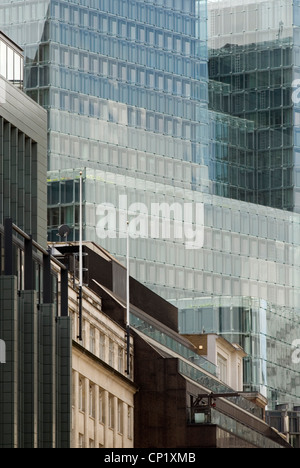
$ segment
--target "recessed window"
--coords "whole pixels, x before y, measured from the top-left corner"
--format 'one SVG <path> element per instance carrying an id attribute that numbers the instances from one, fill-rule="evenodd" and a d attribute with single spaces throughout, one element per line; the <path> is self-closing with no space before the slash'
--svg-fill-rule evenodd
<path id="1" fill-rule="evenodd" d="M 109 340 L 109 365 L 113 367 L 114 365 L 114 343 L 110 338 Z"/>
<path id="2" fill-rule="evenodd" d="M 85 410 L 85 406 L 84 404 L 85 400 L 84 383 L 83 379 L 81 377 L 79 380 L 79 395 L 78 393 L 79 399 L 78 403 L 79 409 L 79 410 L 83 411 Z"/>
<path id="3" fill-rule="evenodd" d="M 217 365 L 219 369 L 219 377 L 222 382 L 227 383 L 227 371 L 228 363 L 227 359 L 219 354 L 218 353 L 217 360 Z"/>
<path id="4" fill-rule="evenodd" d="M 109 417 L 108 424 L 109 428 L 113 429 L 114 427 L 114 398 L 111 394 L 109 397 L 109 401 L 108 416 Z"/>
<path id="5" fill-rule="evenodd" d="M 104 419 L 104 392 L 101 388 L 99 391 L 99 422 L 103 424 L 105 422 Z"/>
<path id="6" fill-rule="evenodd" d="M 100 359 L 105 360 L 105 334 L 101 332 L 100 331 L 99 340 L 99 355 Z"/>
<path id="7" fill-rule="evenodd" d="M 92 326 L 90 326 L 90 351 L 91 353 L 95 353 L 95 328 Z"/>
<path id="8" fill-rule="evenodd" d="M 95 417 L 95 389 L 94 385 L 90 385 L 89 390 L 89 416 L 91 417 Z"/>

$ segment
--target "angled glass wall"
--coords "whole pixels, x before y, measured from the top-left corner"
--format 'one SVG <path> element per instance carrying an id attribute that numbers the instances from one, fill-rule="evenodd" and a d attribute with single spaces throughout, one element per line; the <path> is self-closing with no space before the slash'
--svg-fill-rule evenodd
<path id="1" fill-rule="evenodd" d="M 256 160 L 254 148 L 254 125 L 252 121 L 247 120 L 231 116 L 222 112 L 209 111 L 210 122 L 209 131 L 210 138 L 209 147 L 210 151 L 209 174 L 211 193 L 221 196 L 256 203 Z"/>
<path id="2" fill-rule="evenodd" d="M 146 2 L 137 0 L 129 2 L 125 0 L 92 2 L 88 5 L 83 0 L 79 2 L 68 1 L 22 2 L 14 8 L 4 0 L 0 2 L 0 27 L 23 46 L 26 58 L 25 69 L 25 87 L 27 94 L 49 109 L 50 128 L 49 141 L 49 169 L 54 170 L 77 166 L 84 160 L 86 165 L 95 168 L 100 164 L 121 168 L 125 171 L 135 171 L 137 177 L 144 178 L 146 173 L 153 176 L 165 174 L 158 168 L 163 159 L 194 163 L 197 167 L 183 183 L 203 186 L 207 174 L 202 167 L 208 165 L 207 60 L 206 27 L 206 1 L 174 1 L 167 3 L 160 1 Z M 169 180 L 182 181 L 176 173 L 169 173 Z M 152 159 L 150 173 L 143 160 L 148 157 Z"/>
<path id="3" fill-rule="evenodd" d="M 209 75 L 212 80 L 221 82 L 229 86 L 229 104 L 226 96 L 226 104 L 229 114 L 253 121 L 255 127 L 256 179 L 257 202 L 264 205 L 292 211 L 300 211 L 298 164 L 299 145 L 298 140 L 298 110 L 299 104 L 298 93 L 299 31 L 299 2 L 290 0 L 254 1 L 229 0 L 225 2 L 209 0 L 208 4 L 209 67 Z"/>
<path id="4" fill-rule="evenodd" d="M 86 167 L 132 173 L 141 179 L 149 178 L 162 180 L 166 183 L 205 192 L 211 191 L 214 186 L 218 187 L 214 193 L 230 195 L 231 189 L 225 190 L 226 173 L 220 182 L 219 163 L 210 159 L 219 158 L 219 137 L 215 140 L 216 119 L 208 114 L 207 23 L 207 11 L 206 0 L 134 1 L 128 2 L 123 0 L 92 2 L 55 1 L 57 0 L 21 2 L 13 6 L 5 0 L 0 0 L 0 27 L 24 48 L 25 62 L 25 89 L 27 94 L 48 109 L 49 125 L 48 168 L 54 170 L 78 167 L 83 163 Z M 223 147 L 229 144 L 237 160 L 244 158 L 245 144 L 224 139 Z"/>
<path id="5" fill-rule="evenodd" d="M 148 180 L 145 185 L 133 176 L 125 176 L 105 171 L 86 170 L 83 176 L 85 214 L 84 219 L 85 237 L 101 244 L 110 252 L 120 258 L 126 255 L 126 238 L 123 237 L 124 219 L 120 214 L 129 213 L 129 221 L 137 219 L 135 235 L 131 237 L 132 275 L 148 285 L 155 285 L 155 289 L 163 296 L 169 299 L 203 296 L 229 296 L 254 297 L 296 310 L 300 306 L 299 272 L 300 216 L 296 214 L 253 204 L 169 186 Z M 70 180 L 70 192 L 75 200 L 67 202 L 66 197 L 59 208 L 68 208 L 78 201 L 78 188 L 79 170 L 74 170 L 73 175 L 68 171 L 54 172 L 48 174 L 48 184 L 55 183 L 57 196 L 62 200 L 66 196 L 67 184 Z M 169 234 L 161 229 L 158 233 L 151 230 L 154 204 L 157 200 L 173 208 L 168 215 L 170 226 Z M 188 202 L 199 210 L 192 213 L 192 217 L 186 218 L 184 209 L 176 212 L 175 207 L 185 208 Z M 55 241 L 57 231 L 54 219 L 53 225 L 49 224 L 49 240 Z M 113 225 L 110 231 L 111 221 L 103 209 L 105 205 L 113 214 Z M 176 222 L 181 223 L 182 230 L 181 237 L 176 236 Z M 189 244 L 193 232 L 195 243 Z M 125 200 L 119 197 L 125 195 Z M 141 205 L 136 205 L 137 199 Z"/>
<path id="6" fill-rule="evenodd" d="M 84 196 L 84 237 L 97 242 L 122 261 L 126 254 L 126 235 L 124 230 L 124 221 L 137 222 L 139 234 L 134 238 L 130 238 L 130 274 L 179 307 L 180 319 L 180 332 L 185 333 L 203 333 L 203 328 L 207 332 L 219 333 L 232 342 L 240 344 L 246 350 L 244 386 L 246 391 L 259 391 L 268 398 L 270 407 L 282 402 L 294 403 L 300 400 L 300 377 L 299 366 L 293 357 L 300 326 L 300 250 L 300 218 L 298 214 L 259 205 L 165 185 L 149 180 L 143 186 L 137 178 L 103 171 L 86 170 L 83 176 Z M 57 222 L 66 222 L 69 210 L 78 209 L 78 191 L 79 169 L 72 174 L 68 171 L 49 173 L 48 185 L 55 184 L 56 196 L 64 202 L 57 207 L 55 198 L 49 205 L 49 240 L 57 240 Z M 189 201 L 194 206 L 203 206 L 203 218 L 197 219 L 195 212 L 190 226 L 198 243 L 190 250 L 188 232 L 183 229 L 181 237 L 176 236 L 176 227 L 185 225 L 184 210 L 169 213 L 170 236 L 162 235 L 152 237 L 151 224 L 154 218 L 151 209 L 157 200 L 169 207 L 184 207 Z M 71 226 L 78 240 L 77 224 Z M 126 197 L 125 206 L 120 194 Z M 162 226 L 167 217 L 160 219 Z M 128 210 L 129 218 L 123 216 Z M 103 200 L 107 203 L 104 211 Z M 55 220 L 51 217 L 55 210 Z"/>

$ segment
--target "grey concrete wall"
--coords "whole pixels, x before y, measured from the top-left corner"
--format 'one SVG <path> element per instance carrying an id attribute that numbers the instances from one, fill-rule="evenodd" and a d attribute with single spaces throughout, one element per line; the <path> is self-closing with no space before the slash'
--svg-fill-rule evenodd
<path id="1" fill-rule="evenodd" d="M 33 236 L 35 240 L 45 247 L 47 240 L 47 117 L 46 111 L 17 88 L 0 76 L 0 223 L 6 217 L 12 217 L 14 222 L 22 229 Z"/>

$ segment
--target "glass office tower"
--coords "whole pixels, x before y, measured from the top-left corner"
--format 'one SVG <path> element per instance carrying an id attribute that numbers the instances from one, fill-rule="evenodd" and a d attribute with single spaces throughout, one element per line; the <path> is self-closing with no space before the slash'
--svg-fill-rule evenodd
<path id="1" fill-rule="evenodd" d="M 257 177 L 256 120 L 232 112 L 232 84 L 217 78 L 208 83 L 207 0 L 118 0 L 30 1 L 10 2 L 0 0 L 0 27 L 25 49 L 25 90 L 48 110 L 48 210 L 48 240 L 57 241 L 57 226 L 66 223 L 71 227 L 70 240 L 78 239 L 79 171 L 83 171 L 84 238 L 101 244 L 122 262 L 126 255 L 126 240 L 124 236 L 124 213 L 134 221 L 139 234 L 130 239 L 130 274 L 180 307 L 180 315 L 188 309 L 199 317 L 205 303 L 211 312 L 209 317 L 234 317 L 236 306 L 241 310 L 241 321 L 225 320 L 225 328 L 218 328 L 216 319 L 209 330 L 225 332 L 229 338 L 244 345 L 249 355 L 246 388 L 258 390 L 270 398 L 270 403 L 300 400 L 299 367 L 292 359 L 294 339 L 299 329 L 299 214 L 258 205 Z M 104 206 L 113 218 L 107 219 L 106 230 L 102 230 Z M 181 319 L 181 332 L 190 330 L 190 321 Z M 285 344 L 276 355 L 271 346 L 281 341 Z M 275 377 L 290 371 L 291 383 Z M 203 332 L 198 318 L 192 331 Z M 265 327 L 256 326 L 253 317 L 259 317 Z M 251 327 L 244 333 L 244 319 Z M 250 333 L 252 346 L 243 336 Z M 288 332 L 292 322 L 295 334 Z M 153 224 L 161 230 L 150 230 Z"/>
<path id="2" fill-rule="evenodd" d="M 205 168 L 208 158 L 207 69 L 206 20 L 206 3 L 202 1 L 172 1 L 168 7 L 163 1 L 150 2 L 132 1 L 49 1 L 45 2 L 37 1 L 9 3 L 1 0 L 1 28 L 23 46 L 26 59 L 25 70 L 25 91 L 49 110 L 50 133 L 49 156 L 49 170 L 63 169 L 84 164 L 91 167 L 107 169 L 118 167 L 124 172 L 135 171 L 140 178 L 164 173 L 170 179 L 181 183 L 187 161 L 191 172 L 183 183 L 196 184 L 208 183 Z M 170 172 L 159 167 L 167 160 L 177 163 L 177 170 Z"/>
<path id="3" fill-rule="evenodd" d="M 299 62 L 300 2 L 289 0 L 256 1 L 250 0 L 245 1 L 239 0 L 217 1 L 208 1 L 209 19 L 208 23 L 209 51 L 210 60 L 209 73 L 211 79 L 223 83 L 229 87 L 225 105 L 231 114 L 254 122 L 255 130 L 256 178 L 255 182 L 258 203 L 287 210 L 300 212 L 299 145 Z"/>

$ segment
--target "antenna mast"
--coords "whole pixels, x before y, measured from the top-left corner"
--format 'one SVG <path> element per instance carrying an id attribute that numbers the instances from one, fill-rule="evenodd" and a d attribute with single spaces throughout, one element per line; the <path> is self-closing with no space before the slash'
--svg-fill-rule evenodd
<path id="1" fill-rule="evenodd" d="M 127 348 L 127 368 L 126 372 L 129 376 L 130 374 L 130 274 L 129 270 L 130 265 L 129 260 L 129 223 L 127 220 L 127 246 L 126 253 L 127 259 L 126 264 L 126 326 Z"/>
<path id="2" fill-rule="evenodd" d="M 79 331 L 78 338 L 81 342 L 82 340 L 82 293 L 83 277 L 83 273 L 82 250 L 82 171 L 80 171 L 80 178 L 79 183 L 80 181 L 79 200 L 79 297 L 78 295 L 79 303 Z"/>

